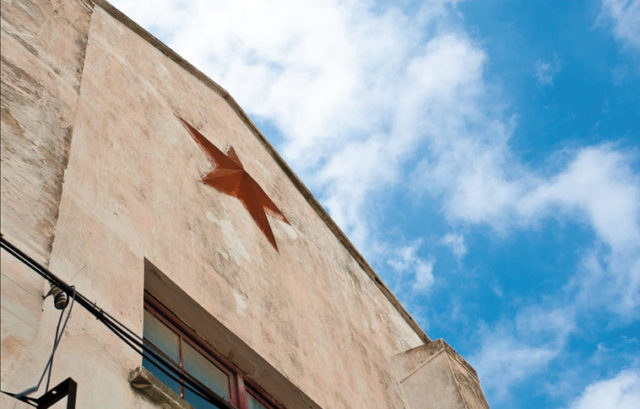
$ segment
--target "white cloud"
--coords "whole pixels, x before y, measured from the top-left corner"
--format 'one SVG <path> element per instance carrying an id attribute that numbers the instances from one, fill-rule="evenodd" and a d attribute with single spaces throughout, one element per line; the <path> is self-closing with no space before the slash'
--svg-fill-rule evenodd
<path id="1" fill-rule="evenodd" d="M 541 60 L 537 60 L 535 67 L 534 75 L 540 85 L 552 85 L 554 81 L 554 76 L 559 71 L 559 67 L 557 62 L 549 62 Z"/>
<path id="2" fill-rule="evenodd" d="M 490 331 L 483 329 L 476 335 L 483 340 L 471 361 L 477 363 L 479 372 L 488 389 L 488 394 L 498 400 L 506 398 L 510 386 L 522 381 L 545 368 L 558 357 L 574 330 L 590 312 L 608 312 L 611 325 L 617 319 L 627 322 L 637 320 L 640 307 L 640 181 L 632 169 L 633 158 L 607 145 L 581 148 L 570 158 L 567 165 L 554 175 L 539 175 L 519 169 L 520 178 L 508 179 L 509 167 L 488 165 L 494 178 L 485 183 L 500 186 L 497 190 L 514 192 L 495 202 L 496 209 L 489 211 L 476 202 L 481 196 L 449 193 L 451 217 L 490 225 L 497 229 L 514 228 L 530 228 L 543 218 L 571 219 L 591 227 L 597 238 L 591 250 L 585 250 L 582 262 L 570 276 L 568 283 L 549 304 L 549 300 L 519 310 L 515 319 L 497 323 Z M 461 171 L 462 185 L 474 183 L 464 180 L 467 174 Z M 547 332 L 535 331 L 531 328 L 552 328 Z M 455 211 L 468 208 L 469 213 Z"/>
<path id="3" fill-rule="evenodd" d="M 422 244 L 422 240 L 416 240 L 411 245 L 395 248 L 395 254 L 387 262 L 397 273 L 404 276 L 409 275 L 413 275 L 411 289 L 415 291 L 425 291 L 429 290 L 435 281 L 433 274 L 433 269 L 435 262 L 431 257 L 427 259 L 420 257 L 417 253 Z"/>
<path id="4" fill-rule="evenodd" d="M 612 29 L 615 37 L 626 45 L 640 51 L 640 0 L 602 0 L 602 10 L 600 19 L 605 18 L 610 19 L 613 25 Z"/>
<path id="5" fill-rule="evenodd" d="M 498 337 L 491 337 L 489 342 L 484 341 L 478 356 L 470 359 L 480 374 L 480 379 L 486 394 L 498 401 L 505 399 L 511 386 L 515 383 L 523 380 L 544 369 L 548 363 L 561 352 L 557 349 L 545 346 L 532 346 L 506 335 Z"/>
<path id="6" fill-rule="evenodd" d="M 624 315 L 631 315 L 640 305 L 640 178 L 633 170 L 634 156 L 622 152 L 607 144 L 578 149 L 576 153 L 568 156 L 567 165 L 554 175 L 541 174 L 524 168 L 511 158 L 508 147 L 500 132 L 494 142 L 468 136 L 462 136 L 448 144 L 435 159 L 423 161 L 416 173 L 422 177 L 423 188 L 443 197 L 445 214 L 453 221 L 488 225 L 500 232 L 515 228 L 532 228 L 544 219 L 572 220 L 590 227 L 601 244 L 594 244 L 594 258 L 585 261 L 580 277 L 582 289 L 612 310 Z M 598 285 L 588 286 L 596 277 Z"/>
<path id="7" fill-rule="evenodd" d="M 606 145 L 580 149 L 564 171 L 554 177 L 540 183 L 516 204 L 518 213 L 527 218 L 559 210 L 563 212 L 579 212 L 585 216 L 603 241 L 615 249 L 621 251 L 631 248 L 637 249 L 640 244 L 640 178 L 633 173 L 630 164 L 632 159 Z"/>
<path id="8" fill-rule="evenodd" d="M 415 269 L 415 281 L 413 285 L 413 290 L 428 290 L 432 286 L 434 282 L 433 269 L 434 263 L 432 260 L 426 261 L 421 260 L 417 262 Z"/>
<path id="9" fill-rule="evenodd" d="M 631 158 L 606 145 L 581 149 L 565 170 L 554 177 L 543 181 L 526 193 L 515 205 L 515 211 L 524 220 L 532 221 L 544 217 L 567 217 L 588 222 L 601 242 L 607 245 L 604 250 L 596 244 L 591 251 L 586 252 L 582 263 L 572 281 L 572 285 L 578 292 L 575 300 L 586 309 L 605 308 L 624 317 L 634 317 L 640 307 L 640 178 L 632 172 Z"/>
<path id="10" fill-rule="evenodd" d="M 510 388 L 515 384 L 522 381 L 543 370 L 556 358 L 560 355 L 566 344 L 568 338 L 575 329 L 574 318 L 574 313 L 571 309 L 563 308 L 551 308 L 531 307 L 520 310 L 514 320 L 505 320 L 491 327 L 483 326 L 475 336 L 479 341 L 479 348 L 469 359 L 478 371 L 482 385 L 489 397 L 496 401 L 502 401 L 508 398 Z"/>
<path id="11" fill-rule="evenodd" d="M 612 325 L 615 317 L 624 322 L 632 322 L 638 320 L 638 313 L 640 309 L 640 258 L 637 252 L 622 254 L 602 254 L 595 249 L 586 253 L 576 273 L 566 288 L 574 293 L 571 302 L 587 311 L 599 310 L 612 312 L 616 315 L 610 317 Z"/>
<path id="12" fill-rule="evenodd" d="M 540 84 L 544 85 L 548 85 L 553 83 L 553 76 L 550 64 L 542 61 L 538 61 L 536 65 L 536 69 L 535 74 L 536 78 Z"/>
<path id="13" fill-rule="evenodd" d="M 441 243 L 449 247 L 454 254 L 458 259 L 462 258 L 467 252 L 467 248 L 465 244 L 464 237 L 463 235 L 455 233 L 448 233 L 441 239 Z"/>
<path id="14" fill-rule="evenodd" d="M 633 172 L 632 165 L 634 157 L 619 151 L 608 145 L 601 145 L 579 149 L 563 170 L 553 176 L 540 175 L 533 171 L 525 169 L 513 159 L 503 137 L 504 129 L 497 128 L 498 134 L 495 141 L 487 142 L 472 136 L 461 136 L 447 145 L 434 160 L 426 160 L 421 163 L 415 175 L 422 177 L 422 187 L 442 196 L 445 202 L 444 211 L 449 218 L 474 223 L 486 223 L 499 230 L 514 226 L 529 226 L 544 217 L 568 217 L 589 223 L 602 241 L 616 251 L 637 250 L 640 244 L 640 178 Z"/>
<path id="15" fill-rule="evenodd" d="M 634 370 L 625 370 L 619 373 L 614 377 L 591 384 L 584 391 L 581 396 L 575 399 L 571 404 L 569 409 L 636 409 L 640 407 L 640 370 L 636 369 Z"/>

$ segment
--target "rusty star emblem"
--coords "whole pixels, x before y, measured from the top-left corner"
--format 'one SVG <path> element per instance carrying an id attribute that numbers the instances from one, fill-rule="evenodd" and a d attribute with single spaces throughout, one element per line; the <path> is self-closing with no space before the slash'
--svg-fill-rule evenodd
<path id="1" fill-rule="evenodd" d="M 179 120 L 208 158 L 213 168 L 201 179 L 203 183 L 223 193 L 236 198 L 241 202 L 273 247 L 278 251 L 278 247 L 266 215 L 268 213 L 290 225 L 287 219 L 254 179 L 244 168 L 233 147 L 229 146 L 225 154 L 208 140 L 197 130 L 178 115 Z"/>

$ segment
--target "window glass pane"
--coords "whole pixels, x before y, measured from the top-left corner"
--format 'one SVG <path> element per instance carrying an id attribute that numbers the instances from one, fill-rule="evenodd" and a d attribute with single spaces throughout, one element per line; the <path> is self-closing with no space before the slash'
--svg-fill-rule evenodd
<path id="1" fill-rule="evenodd" d="M 247 408 L 250 409 L 268 409 L 268 407 L 264 405 L 251 395 L 252 394 L 247 393 L 246 397 L 247 399 Z"/>
<path id="2" fill-rule="evenodd" d="M 209 402 L 203 398 L 202 398 L 193 392 L 185 388 L 185 400 L 189 403 L 196 409 L 223 409 L 223 407 L 214 404 Z"/>
<path id="3" fill-rule="evenodd" d="M 159 348 L 172 359 L 176 363 L 180 363 L 179 346 L 179 337 L 159 320 L 146 310 L 144 312 L 144 338 L 148 340 L 153 344 Z"/>
<path id="4" fill-rule="evenodd" d="M 210 389 L 229 401 L 229 379 L 226 373 L 224 372 L 208 360 L 187 343 L 183 343 L 183 353 L 184 367 L 185 371 L 192 375 Z M 190 402 L 189 399 L 185 399 Z"/>
<path id="5" fill-rule="evenodd" d="M 149 341 L 166 353 L 169 357 L 178 363 L 180 362 L 179 353 L 179 337 L 150 313 L 145 310 L 144 315 L 143 331 L 144 333 L 145 344 Z M 143 356 L 143 361 L 142 365 L 161 381 L 176 393 L 180 394 L 180 384 L 161 371 L 158 367 L 147 358 Z"/>

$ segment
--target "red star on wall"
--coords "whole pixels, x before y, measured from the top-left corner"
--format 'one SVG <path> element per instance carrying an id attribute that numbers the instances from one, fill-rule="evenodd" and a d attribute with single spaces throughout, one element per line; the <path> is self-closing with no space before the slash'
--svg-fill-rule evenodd
<path id="1" fill-rule="evenodd" d="M 202 178 L 202 182 L 216 189 L 221 192 L 236 198 L 240 201 L 273 246 L 278 252 L 278 247 L 265 212 L 289 224 L 287 219 L 248 172 L 244 168 L 233 148 L 229 146 L 225 154 L 204 137 L 201 133 L 180 117 L 177 117 L 211 162 L 213 169 Z"/>

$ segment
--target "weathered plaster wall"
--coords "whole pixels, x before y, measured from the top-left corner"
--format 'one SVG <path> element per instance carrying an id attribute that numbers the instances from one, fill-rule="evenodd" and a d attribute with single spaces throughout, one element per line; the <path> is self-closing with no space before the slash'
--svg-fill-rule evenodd
<path id="1" fill-rule="evenodd" d="M 63 175 L 67 161 L 73 121 L 83 68 L 91 8 L 81 1 L 16 1 L 2 0 L 1 27 L 1 147 L 1 224 L 3 232 L 22 244 L 41 262 L 48 263 L 62 187 Z"/>
<path id="2" fill-rule="evenodd" d="M 0 19 L 0 93 L 0 153 L 1 197 L 0 218 L 1 232 L 46 266 L 49 261 L 62 189 L 63 177 L 67 162 L 73 122 L 80 85 L 91 12 L 91 7 L 81 1 L 18 1 L 2 0 Z M 0 299 L 2 303 L 1 320 L 1 382 L 3 389 L 28 387 L 24 382 L 36 382 L 36 375 L 28 376 L 42 370 L 43 362 L 37 348 L 33 348 L 44 335 L 47 319 L 43 320 L 42 296 L 45 292 L 45 283 L 10 256 L 1 252 L 1 266 Z M 0 407 L 14 407 L 15 401 L 1 394 Z M 48 343 L 46 349 L 50 348 L 50 333 L 46 333 Z"/>
<path id="3" fill-rule="evenodd" d="M 3 232 L 49 262 L 49 268 L 134 330 L 142 332 L 145 257 L 213 317 L 321 408 L 409 408 L 394 366 L 394 356 L 423 344 L 425 338 L 372 275 L 300 188 L 289 170 L 275 160 L 272 152 L 221 89 L 188 71 L 172 56 L 123 24 L 123 19 L 101 2 L 92 9 L 79 2 L 87 22 L 81 43 L 81 63 L 75 64 L 62 46 L 59 73 L 77 72 L 77 84 L 60 74 L 60 78 L 44 75 L 21 92 L 50 87 L 44 109 L 35 112 L 28 102 L 15 103 L 18 91 L 3 97 L 3 177 L 11 183 L 2 189 Z M 54 384 L 71 375 L 80 382 L 78 407 L 98 408 L 117 395 L 119 407 L 140 408 L 153 407 L 127 384 L 128 371 L 140 365 L 141 359 L 80 308 L 75 309 L 55 362 Z M 211 168 L 208 160 L 175 117 L 176 113 L 192 124 L 220 149 L 232 144 L 248 171 L 288 218 L 291 225 L 269 218 L 280 250 L 276 252 L 239 201 L 201 183 L 199 178 Z M 39 300 L 29 312 L 33 325 L 23 331 L 31 341 L 22 347 L 19 360 L 1 375 L 13 391 L 29 386 L 42 369 L 58 315 L 53 309 Z M 34 208 L 20 209 L 28 197 L 17 189 L 19 179 L 33 179 L 33 183 L 47 183 L 49 173 L 57 175 L 56 191 L 35 200 Z M 38 66 L 24 61 L 14 65 L 33 78 L 39 71 Z M 18 90 L 16 73 L 3 67 L 2 79 Z M 69 25 L 60 31 L 71 39 L 69 19 L 54 13 L 54 24 Z M 44 149 L 58 154 L 50 163 L 31 157 Z M 3 26 L 3 58 L 22 58 L 18 47 L 5 51 Z M 39 220 L 50 229 L 20 231 L 23 225 L 37 225 Z M 16 119 L 5 142 L 5 128 L 11 117 Z M 20 139 L 18 129 L 29 129 L 31 136 Z M 7 274 L 19 270 L 19 266 L 8 265 Z M 28 7 L 44 8 L 45 0 L 40 1 Z M 40 111 L 61 113 L 43 117 Z"/>

